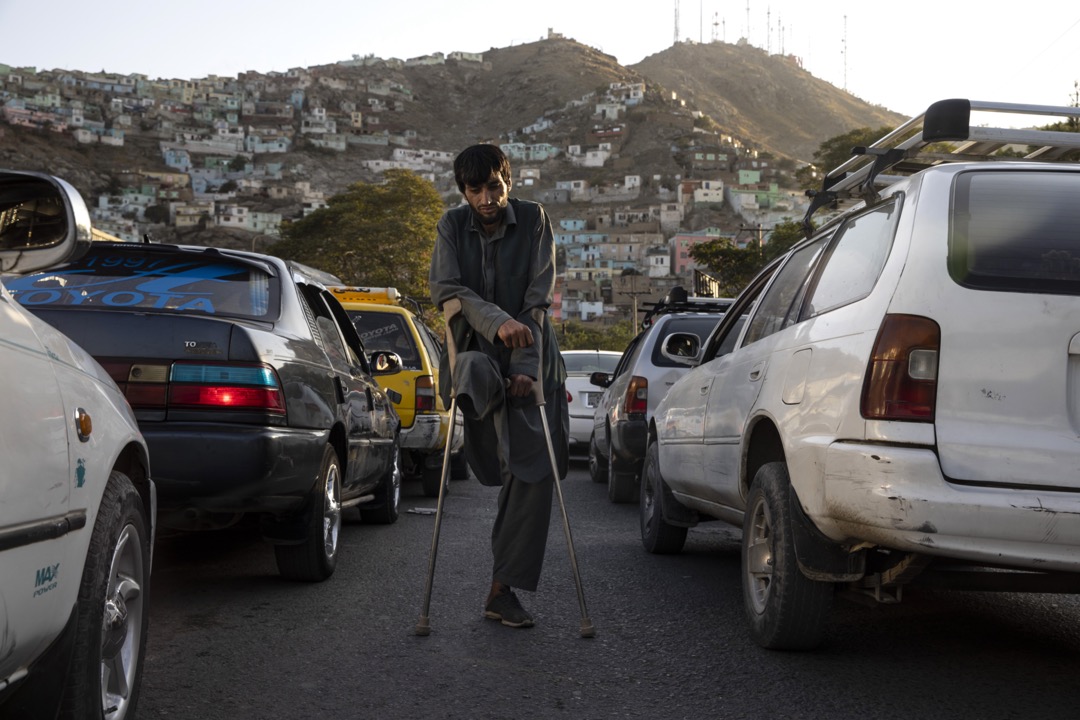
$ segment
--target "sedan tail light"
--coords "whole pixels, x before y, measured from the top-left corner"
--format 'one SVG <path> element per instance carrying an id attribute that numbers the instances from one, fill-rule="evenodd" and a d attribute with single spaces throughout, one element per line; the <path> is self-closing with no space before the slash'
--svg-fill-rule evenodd
<path id="1" fill-rule="evenodd" d="M 267 365 L 220 363 L 193 363 L 179 362 L 171 364 L 137 363 L 119 360 L 107 360 L 102 364 L 117 383 L 134 409 L 220 409 L 253 410 L 285 415 L 284 395 L 275 371 Z"/>
<path id="2" fill-rule="evenodd" d="M 624 409 L 626 413 L 639 413 L 643 414 L 647 412 L 648 388 L 648 379 L 638 376 L 631 376 L 624 398 Z"/>
<path id="3" fill-rule="evenodd" d="M 868 364 L 861 402 L 862 416 L 867 419 L 933 422 L 935 417 L 938 359 L 940 347 L 940 329 L 936 322 L 928 318 L 910 315 L 887 315 L 882 323 Z"/>

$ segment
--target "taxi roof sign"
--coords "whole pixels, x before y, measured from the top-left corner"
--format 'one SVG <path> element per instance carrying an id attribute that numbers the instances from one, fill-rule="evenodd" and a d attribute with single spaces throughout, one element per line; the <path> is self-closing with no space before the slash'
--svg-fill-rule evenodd
<path id="1" fill-rule="evenodd" d="M 331 288 L 332 292 L 338 296 L 339 301 L 357 303 L 361 302 L 398 305 L 402 296 L 396 288 L 390 287 L 366 287 L 347 286 Z"/>

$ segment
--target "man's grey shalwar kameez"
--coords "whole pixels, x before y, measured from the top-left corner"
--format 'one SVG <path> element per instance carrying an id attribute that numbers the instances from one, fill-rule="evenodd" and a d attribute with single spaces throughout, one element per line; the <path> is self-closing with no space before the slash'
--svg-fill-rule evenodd
<path id="1" fill-rule="evenodd" d="M 545 552 L 553 491 L 551 464 L 534 398 L 513 398 L 505 395 L 505 379 L 518 373 L 541 381 L 560 477 L 565 477 L 568 464 L 568 414 L 564 384 L 566 375 L 553 328 L 546 312 L 553 299 L 555 275 L 554 242 L 550 224 L 541 204 L 511 198 L 508 203 L 502 225 L 488 238 L 467 204 L 446 212 L 439 223 L 430 276 L 432 300 L 441 310 L 450 299 L 460 301 L 461 309 L 448 328 L 458 350 L 452 383 L 465 419 L 465 452 L 470 465 L 483 485 L 502 485 L 492 537 L 494 561 L 493 580 L 523 590 L 536 590 Z M 535 342 L 527 348 L 508 349 L 498 338 L 497 331 L 510 318 L 529 326 Z M 445 350 L 440 361 L 440 392 L 449 403 L 450 385 L 449 360 Z"/>

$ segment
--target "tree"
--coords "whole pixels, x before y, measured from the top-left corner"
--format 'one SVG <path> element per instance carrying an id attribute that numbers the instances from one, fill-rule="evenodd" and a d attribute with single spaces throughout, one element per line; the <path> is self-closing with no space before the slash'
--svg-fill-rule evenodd
<path id="1" fill-rule="evenodd" d="M 777 224 L 768 232 L 765 244 L 750 243 L 744 248 L 736 247 L 728 238 L 721 238 L 696 245 L 690 251 L 691 258 L 706 266 L 708 270 L 720 283 L 720 292 L 725 296 L 733 296 L 745 288 L 768 262 L 781 255 L 806 236 L 802 223 L 789 219 Z"/>
<path id="2" fill-rule="evenodd" d="M 438 220 L 444 209 L 442 199 L 432 184 L 415 173 L 405 170 L 388 170 L 382 184 L 354 183 L 343 192 L 330 198 L 327 206 L 304 218 L 281 226 L 282 240 L 267 248 L 270 254 L 304 263 L 336 275 L 348 284 L 378 287 L 396 287 L 405 295 L 421 298 L 428 297 L 428 275 Z"/>
<path id="3" fill-rule="evenodd" d="M 573 350 L 577 349 L 623 351 L 635 335 L 636 329 L 630 320 L 623 320 L 609 327 L 601 328 L 589 326 L 573 321 L 562 322 L 558 326 L 559 345 L 561 350 Z"/>
<path id="4" fill-rule="evenodd" d="M 852 148 L 859 146 L 867 146 L 891 132 L 893 128 L 884 126 L 875 130 L 868 127 L 858 128 L 843 134 L 835 136 L 822 142 L 813 156 L 813 165 L 803 167 L 795 174 L 803 189 L 810 190 L 820 189 L 821 177 L 852 157 Z"/>
<path id="5" fill-rule="evenodd" d="M 157 204 L 146 208 L 144 212 L 144 217 L 150 222 L 156 224 L 167 224 L 170 216 L 169 209 L 166 205 Z"/>

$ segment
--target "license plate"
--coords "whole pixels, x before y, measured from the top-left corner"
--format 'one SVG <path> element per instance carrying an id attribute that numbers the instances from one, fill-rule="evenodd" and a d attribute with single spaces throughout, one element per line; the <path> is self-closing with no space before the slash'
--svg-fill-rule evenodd
<path id="1" fill-rule="evenodd" d="M 585 392 L 585 401 L 586 407 L 595 408 L 598 404 L 600 400 L 602 393 L 600 392 Z"/>

